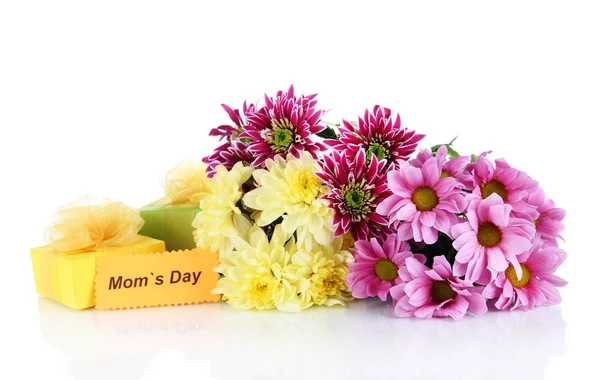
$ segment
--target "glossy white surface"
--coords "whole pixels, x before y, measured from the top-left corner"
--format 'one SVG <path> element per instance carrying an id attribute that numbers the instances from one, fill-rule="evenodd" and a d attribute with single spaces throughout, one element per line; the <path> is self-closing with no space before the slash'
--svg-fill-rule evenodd
<path id="1" fill-rule="evenodd" d="M 598 270 L 600 263 L 598 236 L 598 129 L 600 125 L 599 4 L 595 1 L 451 1 L 219 1 L 159 1 L 106 0 L 101 2 L 33 1 L 0 1 L 0 349 L 0 379 L 278 379 L 528 379 L 598 379 Z M 161 180 L 165 172 L 190 154 L 207 155 L 218 143 L 207 136 L 209 129 L 230 121 L 220 107 L 221 102 L 238 108 L 246 98 L 253 103 L 264 94 L 287 88 L 293 82 L 298 92 L 319 93 L 320 106 L 328 110 L 327 120 L 354 119 L 376 103 L 401 113 L 403 125 L 427 135 L 423 147 L 445 142 L 459 135 L 455 148 L 464 155 L 490 150 L 539 181 L 558 206 L 567 209 L 564 247 L 570 256 L 557 273 L 571 282 L 562 290 L 564 304 L 528 312 L 492 313 L 459 321 L 393 319 L 379 302 L 355 302 L 347 308 L 317 308 L 295 315 L 273 312 L 242 312 L 221 304 L 109 312 L 71 310 L 36 296 L 28 248 L 44 244 L 43 233 L 56 207 L 86 195 L 105 196 L 138 208 L 162 196 Z"/>
<path id="2" fill-rule="evenodd" d="M 94 311 L 75 312 L 42 297 L 38 301 L 39 323 L 33 323 L 30 336 L 40 352 L 53 362 L 48 369 L 32 365 L 26 367 L 28 372 L 42 376 L 49 369 L 76 379 L 139 378 L 156 379 L 180 374 L 198 379 L 304 379 L 308 378 L 341 379 L 392 378 L 422 378 L 505 379 L 515 375 L 526 379 L 560 378 L 557 373 L 567 349 L 567 324 L 561 315 L 561 307 L 541 308 L 530 312 L 490 313 L 478 318 L 467 318 L 461 321 L 396 319 L 390 317 L 388 307 L 376 301 L 352 303 L 348 308 L 320 308 L 297 314 L 286 314 L 275 312 L 243 312 L 218 304 L 108 312 Z"/>

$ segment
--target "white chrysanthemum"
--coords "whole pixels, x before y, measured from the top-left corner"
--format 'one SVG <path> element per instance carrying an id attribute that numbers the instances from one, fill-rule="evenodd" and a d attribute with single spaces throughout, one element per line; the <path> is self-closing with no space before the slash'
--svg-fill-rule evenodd
<path id="1" fill-rule="evenodd" d="M 292 257 L 292 264 L 288 270 L 292 272 L 299 278 L 307 278 L 310 282 L 306 294 L 315 305 L 322 305 L 329 306 L 338 305 L 343 305 L 352 298 L 346 283 L 346 277 L 349 272 L 348 263 L 353 260 L 351 253 L 342 249 L 343 240 L 342 236 L 334 239 L 332 243 L 324 246 L 320 245 L 308 250 L 306 247 L 299 247 L 297 252 Z"/>
<path id="2" fill-rule="evenodd" d="M 215 292 L 224 295 L 223 299 L 235 307 L 247 309 L 255 308 L 260 310 L 276 308 L 283 311 L 297 312 L 311 306 L 310 298 L 306 296 L 309 285 L 309 280 L 298 276 L 288 270 L 292 257 L 296 251 L 295 241 L 291 235 L 284 232 L 280 225 L 276 226 L 270 241 L 264 231 L 259 227 L 254 225 L 249 232 L 248 241 L 241 238 L 234 239 L 235 250 L 220 256 L 220 264 L 216 271 L 224 275 L 218 282 Z"/>
<path id="3" fill-rule="evenodd" d="M 239 237 L 246 238 L 252 224 L 249 218 L 239 209 L 238 204 L 242 196 L 242 186 L 250 177 L 253 171 L 253 167 L 245 167 L 240 161 L 229 171 L 222 165 L 217 166 L 215 175 L 208 183 L 209 194 L 200 202 L 201 211 L 196 217 L 192 224 L 195 229 L 194 236 L 197 246 L 208 248 L 221 254 L 229 252 L 233 249 L 233 240 Z"/>
<path id="4" fill-rule="evenodd" d="M 259 226 L 267 226 L 283 216 L 282 229 L 287 233 L 297 232 L 298 241 L 304 241 L 309 247 L 313 238 L 320 244 L 324 245 L 332 243 L 333 237 L 333 210 L 327 207 L 329 202 L 320 198 L 329 190 L 314 173 L 322 170 L 318 162 L 307 152 L 302 152 L 299 159 L 289 154 L 286 160 L 278 156 L 274 161 L 270 159 L 266 161 L 267 170 L 257 169 L 253 174 L 259 187 L 246 194 L 243 199 L 245 205 L 258 211 L 254 216 Z"/>

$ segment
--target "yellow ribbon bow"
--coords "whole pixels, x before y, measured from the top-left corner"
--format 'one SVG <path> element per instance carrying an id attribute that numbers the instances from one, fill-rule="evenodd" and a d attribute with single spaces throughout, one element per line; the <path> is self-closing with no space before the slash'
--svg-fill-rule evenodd
<path id="1" fill-rule="evenodd" d="M 207 192 L 208 184 L 209 179 L 206 172 L 207 165 L 202 162 L 201 159 L 197 158 L 188 158 L 166 173 L 165 180 L 165 195 L 166 196 L 151 204 L 155 206 L 176 205 L 187 205 L 198 206 L 201 200 Z"/>
<path id="2" fill-rule="evenodd" d="M 139 216 L 139 211 L 131 208 L 120 202 L 115 202 L 105 198 L 97 204 L 93 204 L 87 196 L 79 200 L 61 207 L 57 211 L 55 215 L 55 222 L 46 229 L 45 237 L 47 242 L 58 252 L 65 253 L 94 250 L 103 248 L 129 245 L 134 243 L 140 238 L 138 233 L 145 221 Z"/>

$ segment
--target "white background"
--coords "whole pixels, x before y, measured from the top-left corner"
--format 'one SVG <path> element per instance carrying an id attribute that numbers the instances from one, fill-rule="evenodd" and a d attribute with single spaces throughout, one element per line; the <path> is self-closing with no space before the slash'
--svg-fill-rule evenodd
<path id="1" fill-rule="evenodd" d="M 3 203 L 0 218 L 1 378 L 148 379 L 183 378 L 206 379 L 358 378 L 531 379 L 597 378 L 597 305 L 599 280 L 597 130 L 600 126 L 599 14 L 597 2 L 569 1 L 336 2 L 314 1 L 277 2 L 125 1 L 0 1 L 0 192 Z M 206 137 L 209 129 L 229 121 L 219 103 L 239 107 L 245 98 L 253 102 L 293 83 L 299 92 L 319 92 L 320 106 L 330 110 L 327 120 L 351 119 L 377 103 L 401 113 L 403 125 L 428 135 L 423 146 L 447 141 L 459 134 L 455 147 L 465 155 L 489 149 L 538 180 L 558 206 L 568 209 L 564 246 L 570 256 L 558 273 L 571 282 L 562 291 L 564 304 L 528 312 L 494 313 L 457 322 L 391 319 L 384 304 L 357 302 L 348 308 L 314 309 L 301 314 L 240 312 L 222 304 L 112 312 L 75 312 L 36 296 L 28 248 L 43 244 L 42 234 L 56 207 L 88 194 L 111 197 L 139 207 L 161 196 L 163 173 L 188 155 L 208 154 L 217 142 Z"/>

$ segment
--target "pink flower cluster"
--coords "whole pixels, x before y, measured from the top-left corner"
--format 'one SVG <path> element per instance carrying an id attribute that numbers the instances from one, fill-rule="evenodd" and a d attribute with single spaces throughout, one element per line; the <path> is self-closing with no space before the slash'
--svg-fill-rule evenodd
<path id="1" fill-rule="evenodd" d="M 483 152 L 472 164 L 470 158 L 459 156 L 449 159 L 447 147 L 441 146 L 434 155 L 430 150 L 419 153 L 413 161 L 401 161 L 387 173 L 388 188 L 392 194 L 379 203 L 376 212 L 387 219 L 393 234 L 384 237 L 378 236 L 385 246 L 388 238 L 393 241 L 392 246 L 398 246 L 397 241 L 408 242 L 411 254 L 405 253 L 399 256 L 395 250 L 376 250 L 382 244 L 375 238 L 365 241 L 357 241 L 354 252 L 355 262 L 349 265 L 352 271 L 347 278 L 348 285 L 356 298 L 377 295 L 384 301 L 389 293 L 393 301 L 395 315 L 402 317 L 411 316 L 423 318 L 448 316 L 458 320 L 468 312 L 476 315 L 487 311 L 487 300 L 491 300 L 498 309 L 532 308 L 538 306 L 560 303 L 561 299 L 556 287 L 567 283 L 554 273 L 566 258 L 566 253 L 558 247 L 565 211 L 557 208 L 545 195 L 539 184 L 524 172 L 511 167 L 502 159 L 491 162 Z M 395 275 L 377 269 L 391 260 L 397 268 Z M 370 252 L 378 252 L 376 260 Z"/>

